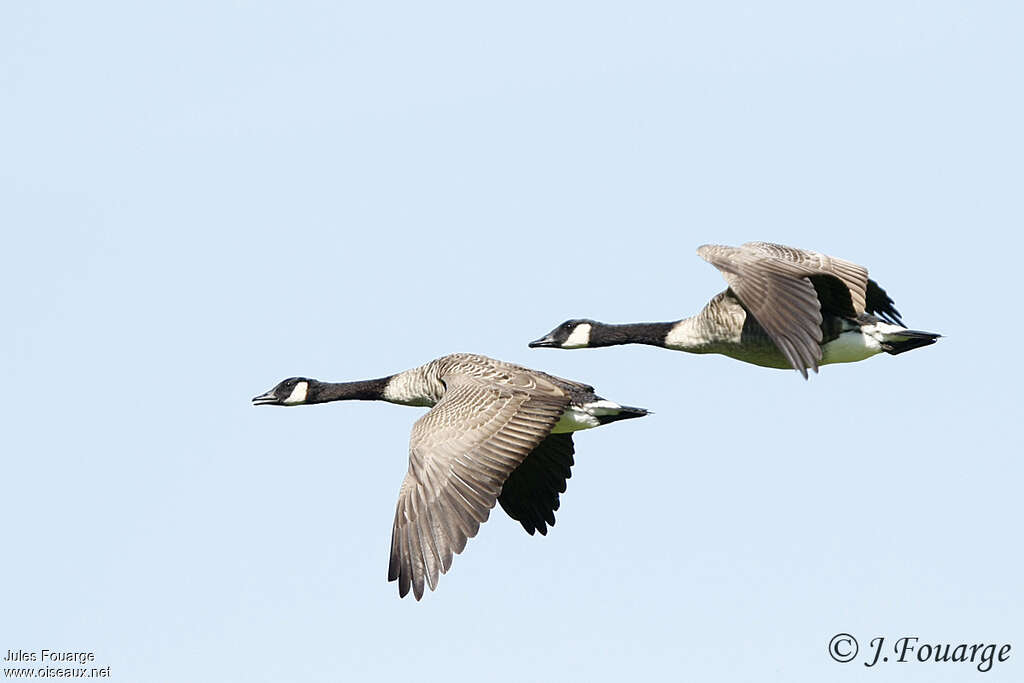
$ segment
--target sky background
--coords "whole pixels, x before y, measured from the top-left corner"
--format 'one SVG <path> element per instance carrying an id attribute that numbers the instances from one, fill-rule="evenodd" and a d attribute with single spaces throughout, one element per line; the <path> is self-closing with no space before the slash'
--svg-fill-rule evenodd
<path id="1" fill-rule="evenodd" d="M 1015 309 L 1022 249 L 1024 9 L 1012 2 L 715 3 L 19 2 L 0 3 L 0 287 L 6 324 L 0 339 L 2 442 L 0 657 L 9 649 L 91 650 L 117 681 L 342 681 L 371 680 L 1024 681 L 1024 555 L 1021 550 L 1020 319 Z M 366 402 L 289 409 L 253 408 L 249 398 L 296 374 L 336 381 L 381 377 L 456 351 L 478 352 L 594 384 L 605 398 L 654 410 L 655 415 L 578 434 L 575 469 L 551 534 L 530 538 L 499 509 L 424 601 L 401 600 L 386 575 L 391 525 L 416 409 Z M 676 319 L 697 312 L 725 283 L 693 250 L 702 243 L 738 244 L 750 240 L 781 241 L 866 264 L 912 326 L 947 335 L 931 348 L 826 368 L 806 382 L 794 373 L 640 346 L 578 351 L 530 350 L 525 344 L 571 316 L 618 322 Z M 919 636 L 922 642 L 1012 643 L 1011 659 L 980 675 L 971 664 L 861 664 L 873 637 Z M 832 662 L 825 648 L 838 631 L 860 638 L 863 655 L 850 665 Z"/>

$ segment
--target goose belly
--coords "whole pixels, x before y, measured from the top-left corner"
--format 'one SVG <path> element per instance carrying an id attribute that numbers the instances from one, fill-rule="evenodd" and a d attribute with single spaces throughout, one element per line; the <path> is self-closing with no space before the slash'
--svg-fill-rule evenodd
<path id="1" fill-rule="evenodd" d="M 566 408 L 561 417 L 550 433 L 561 433 L 572 432 L 596 427 L 602 424 L 600 417 L 616 415 L 621 411 L 622 406 L 610 401 L 601 400 L 583 404 L 573 404 Z"/>
<path id="2" fill-rule="evenodd" d="M 855 362 L 865 359 L 882 352 L 880 341 L 867 326 L 863 328 L 859 328 L 843 332 L 835 339 L 822 346 L 823 356 L 820 364 Z"/>

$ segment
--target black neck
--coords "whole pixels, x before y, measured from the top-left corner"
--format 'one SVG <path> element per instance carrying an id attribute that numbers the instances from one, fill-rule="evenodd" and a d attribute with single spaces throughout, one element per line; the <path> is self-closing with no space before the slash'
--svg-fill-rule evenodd
<path id="1" fill-rule="evenodd" d="M 665 347 L 665 336 L 675 324 L 674 322 L 666 322 L 662 323 L 638 323 L 614 325 L 603 324 L 595 325 L 590 334 L 589 346 L 598 347 L 627 344 L 644 344 Z"/>
<path id="2" fill-rule="evenodd" d="M 361 381 L 337 383 L 310 381 L 309 393 L 306 403 L 320 403 L 343 400 L 382 400 L 384 389 L 391 377 Z"/>

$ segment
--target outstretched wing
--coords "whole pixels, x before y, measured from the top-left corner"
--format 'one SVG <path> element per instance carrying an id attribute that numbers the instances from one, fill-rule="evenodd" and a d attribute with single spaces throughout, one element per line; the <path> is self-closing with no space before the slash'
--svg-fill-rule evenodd
<path id="1" fill-rule="evenodd" d="M 445 376 L 446 391 L 442 399 L 414 425 L 410 442 L 409 469 L 400 489 L 392 537 L 388 580 L 398 580 L 400 596 L 405 596 L 411 587 L 417 600 L 422 597 L 425 582 L 433 591 L 440 575 L 450 568 L 453 555 L 461 552 L 488 517 L 508 477 L 549 434 L 570 400 L 562 391 L 532 392 L 520 387 L 463 374 Z"/>

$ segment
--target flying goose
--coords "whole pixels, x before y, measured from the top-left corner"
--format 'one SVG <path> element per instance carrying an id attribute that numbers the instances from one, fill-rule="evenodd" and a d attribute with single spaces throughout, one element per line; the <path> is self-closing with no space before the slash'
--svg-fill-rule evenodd
<path id="1" fill-rule="evenodd" d="M 750 242 L 738 247 L 704 244 L 696 252 L 721 271 L 729 286 L 693 317 L 671 322 L 612 325 L 588 319 L 568 320 L 528 346 L 572 349 L 637 343 L 696 353 L 718 353 L 760 366 L 786 369 L 793 367 L 807 379 L 809 367 L 816 373 L 820 364 L 860 361 L 883 351 L 893 355 L 932 344 L 942 335 L 906 329 L 886 292 L 870 279 L 866 267 L 811 251 L 765 242 Z"/>
<path id="2" fill-rule="evenodd" d="M 392 535 L 388 581 L 398 581 L 399 595 L 404 598 L 411 586 L 416 599 L 421 599 L 425 583 L 434 591 L 440 575 L 449 571 L 454 554 L 459 554 L 485 521 L 496 502 L 529 533 L 546 534 L 572 471 L 574 448 L 571 432 L 648 414 L 645 409 L 619 405 L 595 395 L 593 387 L 480 355 L 459 353 L 441 357 L 422 366 L 378 379 L 333 384 L 302 377 L 288 378 L 269 391 L 252 399 L 253 405 L 299 405 L 344 400 L 380 400 L 404 405 L 431 407 L 413 426 L 410 442 L 409 470 L 400 488 Z"/>

